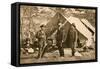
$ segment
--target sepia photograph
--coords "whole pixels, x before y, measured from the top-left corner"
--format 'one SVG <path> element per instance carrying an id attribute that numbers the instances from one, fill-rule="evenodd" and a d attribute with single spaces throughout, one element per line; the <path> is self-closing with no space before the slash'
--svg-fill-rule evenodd
<path id="1" fill-rule="evenodd" d="M 96 9 L 92 8 L 85 8 L 65 7 L 47 6 L 43 6 L 25 5 L 20 5 L 20 64 L 25 64 L 38 63 L 55 62 L 62 62 L 67 61 L 65 62 L 75 61 L 79 61 L 94 60 L 97 58 L 96 55 L 96 24 Z"/>

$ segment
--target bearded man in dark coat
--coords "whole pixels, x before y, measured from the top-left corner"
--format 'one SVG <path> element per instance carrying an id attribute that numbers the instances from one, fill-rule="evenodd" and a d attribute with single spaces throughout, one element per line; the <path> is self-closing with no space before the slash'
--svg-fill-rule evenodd
<path id="1" fill-rule="evenodd" d="M 77 45 L 77 32 L 76 27 L 74 23 L 72 23 L 69 31 L 69 44 L 71 48 L 72 52 L 72 56 L 75 56 L 75 49 Z"/>
<path id="2" fill-rule="evenodd" d="M 62 44 L 64 41 L 64 31 L 62 27 L 62 25 L 64 24 L 60 23 L 59 22 L 57 31 L 56 36 L 56 45 L 58 48 L 60 54 L 61 55 L 59 56 L 63 58 L 64 56 L 64 49 L 62 45 Z"/>

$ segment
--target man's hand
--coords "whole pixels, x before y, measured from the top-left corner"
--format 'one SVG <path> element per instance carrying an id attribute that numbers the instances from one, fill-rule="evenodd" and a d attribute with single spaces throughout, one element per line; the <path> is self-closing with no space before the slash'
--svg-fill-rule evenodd
<path id="1" fill-rule="evenodd" d="M 64 42 L 62 39 L 62 44 Z"/>

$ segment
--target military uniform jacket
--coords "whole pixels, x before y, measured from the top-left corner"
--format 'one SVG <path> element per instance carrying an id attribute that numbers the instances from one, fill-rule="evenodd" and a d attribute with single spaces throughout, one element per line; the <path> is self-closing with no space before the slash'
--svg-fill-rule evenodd
<path id="1" fill-rule="evenodd" d="M 41 30 L 37 32 L 36 37 L 37 38 L 40 40 L 43 40 L 41 39 L 46 40 L 46 36 L 44 31 Z"/>

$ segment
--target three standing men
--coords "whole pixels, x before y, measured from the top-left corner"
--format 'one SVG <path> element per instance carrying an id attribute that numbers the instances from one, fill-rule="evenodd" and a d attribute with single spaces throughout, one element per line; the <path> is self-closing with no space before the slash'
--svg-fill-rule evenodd
<path id="1" fill-rule="evenodd" d="M 64 57 L 64 49 L 62 45 L 62 42 L 63 44 L 65 37 L 64 38 L 64 34 L 65 36 L 64 31 L 62 27 L 62 25 L 64 24 L 60 23 L 59 22 L 57 31 L 56 36 L 56 45 L 58 48 L 60 55 L 60 57 Z M 37 32 L 36 37 L 38 40 L 39 45 L 39 49 L 38 58 L 41 58 L 42 57 L 42 53 L 45 45 L 46 43 L 46 35 L 44 31 L 44 25 L 41 25 L 40 28 L 41 28 L 40 31 Z M 72 22 L 71 27 L 69 31 L 69 36 L 70 44 L 72 52 L 72 56 L 76 55 L 75 54 L 75 50 L 77 43 L 77 34 L 76 27 L 74 23 L 73 24 Z"/>

